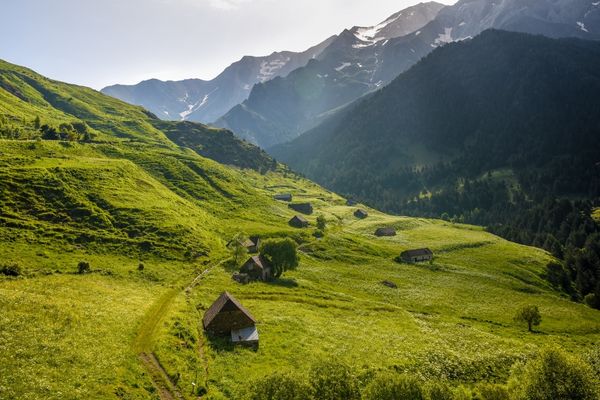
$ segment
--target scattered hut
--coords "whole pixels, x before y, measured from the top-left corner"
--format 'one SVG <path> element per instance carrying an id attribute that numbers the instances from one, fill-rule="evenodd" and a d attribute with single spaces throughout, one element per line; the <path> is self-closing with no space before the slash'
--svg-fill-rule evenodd
<path id="1" fill-rule="evenodd" d="M 278 194 L 274 196 L 274 199 L 277 200 L 281 201 L 290 202 L 292 201 L 292 194 L 288 193 L 283 193 L 285 194 Z"/>
<path id="2" fill-rule="evenodd" d="M 250 236 L 250 238 L 243 242 L 242 245 L 246 248 L 248 252 L 252 254 L 257 253 L 259 252 L 260 242 L 260 237 L 258 236 Z"/>
<path id="3" fill-rule="evenodd" d="M 389 288 L 396 289 L 399 287 L 393 282 L 388 280 L 385 280 L 381 282 L 381 284 Z"/>
<path id="4" fill-rule="evenodd" d="M 364 219 L 368 217 L 368 212 L 365 210 L 361 209 L 357 209 L 354 213 L 354 216 L 360 219 Z"/>
<path id="5" fill-rule="evenodd" d="M 289 221 L 289 225 L 293 227 L 300 228 L 305 228 L 309 226 L 309 223 L 304 217 L 296 215 Z"/>
<path id="6" fill-rule="evenodd" d="M 395 228 L 387 227 L 381 227 L 383 228 L 379 228 L 375 231 L 375 235 L 379 237 L 390 236 L 396 236 L 396 232 Z"/>
<path id="7" fill-rule="evenodd" d="M 256 321 L 249 311 L 245 308 L 232 296 L 228 292 L 224 292 L 219 297 L 210 307 L 205 313 L 203 319 L 203 327 L 210 334 L 218 336 L 230 336 L 232 333 L 249 328 L 256 328 Z M 247 335 L 240 335 L 243 337 L 237 343 L 243 342 L 243 338 L 251 337 Z M 256 337 L 251 340 L 258 342 L 258 332 L 256 332 Z"/>
<path id="8" fill-rule="evenodd" d="M 247 274 L 249 281 L 267 281 L 271 280 L 272 276 L 272 270 L 271 266 L 265 258 L 259 255 L 256 255 L 251 257 L 244 263 L 240 269 L 240 274 Z"/>
<path id="9" fill-rule="evenodd" d="M 293 203 L 288 205 L 288 207 L 298 212 L 309 215 L 313 213 L 313 208 L 311 203 Z"/>
<path id="10" fill-rule="evenodd" d="M 428 261 L 433 259 L 433 252 L 428 248 L 422 248 L 418 249 L 408 250 L 401 253 L 400 257 L 402 261 L 411 263 L 418 262 Z"/>

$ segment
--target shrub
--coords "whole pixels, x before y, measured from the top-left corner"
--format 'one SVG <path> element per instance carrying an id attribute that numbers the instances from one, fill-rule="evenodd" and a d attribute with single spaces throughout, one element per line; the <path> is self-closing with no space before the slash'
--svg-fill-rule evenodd
<path id="1" fill-rule="evenodd" d="M 17 277 L 21 275 L 22 275 L 22 268 L 16 263 L 10 263 L 12 264 L 8 264 L 2 265 L 0 267 L 0 274 L 7 276 Z"/>
<path id="2" fill-rule="evenodd" d="M 81 274 L 85 274 L 90 272 L 91 270 L 90 264 L 88 262 L 82 261 L 78 263 L 78 273 Z"/>
<path id="3" fill-rule="evenodd" d="M 504 386 L 491 384 L 487 383 L 482 383 L 477 385 L 474 392 L 474 399 L 481 400 L 509 400 L 509 395 L 508 390 Z"/>
<path id="4" fill-rule="evenodd" d="M 138 267 L 138 271 L 142 271 L 146 268 L 145 267 L 143 263 L 139 263 Z"/>
<path id="5" fill-rule="evenodd" d="M 325 235 L 323 231 L 319 229 L 317 230 L 313 233 L 313 236 L 316 238 L 323 238 Z"/>
<path id="6" fill-rule="evenodd" d="M 454 391 L 454 400 L 472 400 L 473 396 L 473 395 L 470 389 L 464 386 L 458 386 Z"/>
<path id="7" fill-rule="evenodd" d="M 316 225 L 319 230 L 323 231 L 325 230 L 327 221 L 323 215 L 319 215 L 316 219 Z"/>
<path id="8" fill-rule="evenodd" d="M 360 394 L 356 378 L 352 373 L 349 367 L 343 364 L 328 362 L 320 362 L 312 366 L 310 373 L 310 384 L 312 385 L 314 397 L 320 400 L 337 400 L 341 399 L 350 400 L 360 399 Z"/>
<path id="9" fill-rule="evenodd" d="M 450 388 L 447 384 L 438 382 L 433 382 L 435 383 L 430 383 L 425 387 L 425 391 L 429 400 L 454 400 L 454 394 Z"/>
<path id="10" fill-rule="evenodd" d="M 385 373 L 378 375 L 366 388 L 362 398 L 368 400 L 417 400 L 426 399 L 419 380 L 410 376 L 391 373 Z"/>
<path id="11" fill-rule="evenodd" d="M 597 399 L 598 389 L 594 374 L 590 366 L 577 358 L 573 357 L 558 349 L 547 349 L 540 352 L 539 356 L 524 365 L 514 370 L 509 383 L 509 388 L 512 399 L 521 400 L 569 399 L 587 400 Z"/>
<path id="12" fill-rule="evenodd" d="M 252 386 L 249 400 L 307 400 L 312 399 L 310 387 L 301 379 L 295 375 L 285 374 L 273 374 L 264 378 L 257 380 Z"/>

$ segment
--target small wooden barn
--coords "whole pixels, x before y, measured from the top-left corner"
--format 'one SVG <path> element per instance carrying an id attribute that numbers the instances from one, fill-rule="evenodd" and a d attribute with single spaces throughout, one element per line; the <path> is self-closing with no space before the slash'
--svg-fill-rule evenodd
<path id="1" fill-rule="evenodd" d="M 229 336 L 236 332 L 250 328 L 256 329 L 256 321 L 249 311 L 245 308 L 232 296 L 228 292 L 224 292 L 219 297 L 209 308 L 205 313 L 203 319 L 203 327 L 208 333 L 219 336 Z M 243 339 L 239 339 L 236 343 L 242 343 L 244 338 L 258 342 L 258 331 L 255 336 L 251 335 L 241 335 Z"/>
<path id="2" fill-rule="evenodd" d="M 428 261 L 433 259 L 433 252 L 428 248 L 422 248 L 420 249 L 416 249 L 404 251 L 400 255 L 401 260 L 405 262 L 411 262 L 409 263 Z"/>
<path id="3" fill-rule="evenodd" d="M 260 244 L 260 237 L 258 236 L 251 236 L 250 238 L 241 243 L 247 250 L 248 252 L 252 254 L 257 253 L 259 252 Z"/>
<path id="4" fill-rule="evenodd" d="M 360 219 L 364 219 L 368 217 L 368 212 L 365 210 L 361 209 L 357 209 L 354 213 L 354 216 Z"/>
<path id="5" fill-rule="evenodd" d="M 272 276 L 272 270 L 271 266 L 267 260 L 260 255 L 256 255 L 251 257 L 244 263 L 240 269 L 240 274 L 246 274 L 249 278 L 250 281 L 267 281 L 271 280 Z"/>
<path id="6" fill-rule="evenodd" d="M 285 194 L 278 194 L 274 196 L 274 199 L 277 200 L 281 201 L 290 202 L 292 201 L 292 194 L 288 193 L 283 193 Z"/>
<path id="7" fill-rule="evenodd" d="M 309 222 L 303 217 L 297 215 L 290 219 L 289 224 L 290 226 L 298 228 L 305 228 L 309 226 Z"/>
<path id="8" fill-rule="evenodd" d="M 379 237 L 390 236 L 396 236 L 396 229 L 391 227 L 381 227 L 383 228 L 379 228 L 375 231 L 375 235 Z"/>
<path id="9" fill-rule="evenodd" d="M 313 208 L 311 203 L 293 203 L 288 205 L 288 207 L 298 212 L 309 215 L 313 213 Z"/>

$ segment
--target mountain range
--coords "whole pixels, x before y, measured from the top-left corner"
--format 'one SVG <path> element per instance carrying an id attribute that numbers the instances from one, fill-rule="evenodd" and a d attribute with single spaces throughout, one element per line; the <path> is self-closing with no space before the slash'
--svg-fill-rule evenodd
<path id="1" fill-rule="evenodd" d="M 293 70 L 305 65 L 311 59 L 319 55 L 335 38 L 331 37 L 323 42 L 304 51 L 298 53 L 289 51 L 275 52 L 267 56 L 261 57 L 246 56 L 231 65 L 215 78 L 211 80 L 191 79 L 179 81 L 161 81 L 153 78 L 135 85 L 114 85 L 101 89 L 103 93 L 122 100 L 132 104 L 143 106 L 164 120 L 186 120 L 200 122 L 211 122 L 219 118 L 235 105 L 244 101 L 248 96 L 254 84 L 266 81 L 278 76 L 284 76 Z"/>
<path id="2" fill-rule="evenodd" d="M 546 197 L 595 198 L 600 195 L 600 172 L 598 168 L 600 148 L 600 102 L 600 42 L 575 39 L 553 39 L 541 36 L 493 30 L 488 30 L 473 38 L 438 48 L 383 89 L 345 108 L 317 127 L 291 142 L 270 149 L 276 157 L 325 186 L 393 212 L 440 216 L 445 213 L 485 225 L 501 222 L 508 223 L 517 215 L 515 209 L 526 209 Z"/>
<path id="3" fill-rule="evenodd" d="M 563 1 L 535 0 L 523 1 L 461 0 L 455 4 L 443 8 L 434 14 L 431 21 L 420 19 L 424 26 L 416 28 L 409 34 L 385 40 L 362 40 L 361 30 L 346 31 L 340 35 L 320 57 L 283 78 L 275 79 L 255 86 L 248 99 L 217 121 L 217 125 L 230 128 L 240 136 L 267 148 L 295 137 L 314 126 L 337 108 L 381 86 L 385 85 L 434 49 L 445 44 L 473 37 L 484 30 L 492 28 L 538 34 L 554 37 L 578 37 L 586 39 L 600 39 L 600 3 L 587 0 Z M 415 6 L 416 10 L 435 6 L 428 3 Z"/>

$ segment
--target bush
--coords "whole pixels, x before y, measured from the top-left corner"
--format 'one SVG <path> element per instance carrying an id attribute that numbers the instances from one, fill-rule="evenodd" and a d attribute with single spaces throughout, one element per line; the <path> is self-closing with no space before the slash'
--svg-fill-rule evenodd
<path id="1" fill-rule="evenodd" d="M 317 230 L 313 233 L 313 236 L 316 238 L 323 238 L 325 235 L 323 231 L 319 229 Z"/>
<path id="2" fill-rule="evenodd" d="M 323 215 L 319 215 L 316 219 L 316 223 L 317 227 L 320 231 L 324 231 L 326 227 L 327 222 L 324 216 Z"/>
<path id="3" fill-rule="evenodd" d="M 90 272 L 91 270 L 90 264 L 87 262 L 82 261 L 78 263 L 78 273 L 81 274 L 85 274 Z"/>
<path id="4" fill-rule="evenodd" d="M 448 385 L 444 383 L 434 382 L 436 383 L 430 383 L 426 386 L 425 391 L 429 400 L 454 400 L 454 394 Z"/>
<path id="5" fill-rule="evenodd" d="M 525 365 L 517 368 L 513 371 L 509 384 L 511 399 L 520 400 L 570 399 L 587 400 L 597 399 L 598 389 L 594 374 L 590 366 L 577 358 L 573 357 L 558 349 L 546 349 L 541 352 L 538 357 L 530 361 Z"/>
<path id="6" fill-rule="evenodd" d="M 477 385 L 474 392 L 474 399 L 481 400 L 509 400 L 509 394 L 507 389 L 503 386 L 486 383 L 482 383 Z"/>
<path id="7" fill-rule="evenodd" d="M 360 394 L 356 378 L 351 372 L 349 367 L 343 364 L 328 362 L 321 362 L 316 364 L 311 368 L 310 375 L 310 383 L 312 386 L 315 399 L 324 400 L 337 400 L 341 399 L 348 400 L 356 400 L 360 399 Z"/>
<path id="8" fill-rule="evenodd" d="M 303 380 L 296 376 L 288 374 L 273 374 L 262 379 L 258 380 L 253 384 L 249 398 L 251 400 L 308 400 L 312 398 L 310 388 Z"/>
<path id="9" fill-rule="evenodd" d="M 21 275 L 22 275 L 23 272 L 21 267 L 16 263 L 14 263 L 10 264 L 0 265 L 0 274 L 7 276 L 17 277 Z"/>
<path id="10" fill-rule="evenodd" d="M 143 263 L 139 263 L 138 267 L 138 271 L 142 271 L 146 268 L 145 267 Z"/>
<path id="11" fill-rule="evenodd" d="M 368 400 L 420 400 L 425 399 L 425 397 L 421 384 L 417 379 L 407 375 L 402 375 L 391 373 L 385 373 L 378 375 L 366 388 L 362 399 Z"/>

